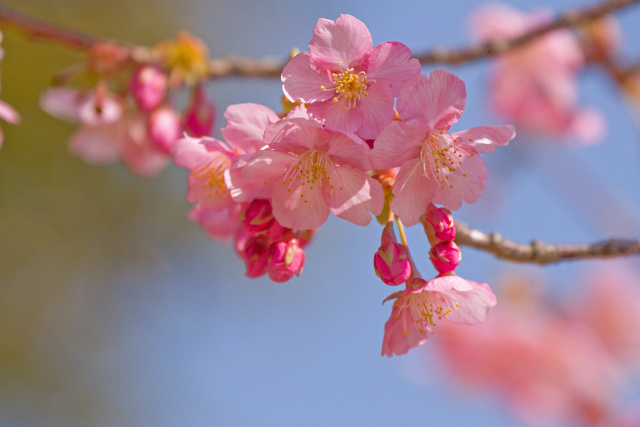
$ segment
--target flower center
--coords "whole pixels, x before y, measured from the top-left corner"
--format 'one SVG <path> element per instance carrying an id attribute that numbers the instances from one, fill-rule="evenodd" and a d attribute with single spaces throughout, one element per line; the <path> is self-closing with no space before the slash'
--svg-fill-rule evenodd
<path id="1" fill-rule="evenodd" d="M 328 189 L 333 191 L 333 185 L 331 185 L 331 176 L 334 170 L 334 165 L 328 154 L 318 150 L 312 149 L 299 156 L 297 162 L 288 170 L 283 178 L 282 184 L 289 185 L 288 191 L 290 192 L 292 186 L 300 185 L 302 189 L 300 197 L 305 198 L 304 202 L 306 203 L 305 192 L 308 187 L 308 191 Z M 329 193 L 328 197 L 331 197 Z"/>
<path id="2" fill-rule="evenodd" d="M 462 163 L 462 150 L 455 145 L 455 141 L 449 133 L 441 131 L 431 131 L 422 143 L 422 147 L 420 153 L 420 158 L 423 163 L 425 171 L 429 177 L 431 183 L 434 179 L 440 184 L 441 190 L 446 187 L 453 188 L 453 184 L 449 184 L 449 175 L 461 169 Z M 466 173 L 463 172 L 461 176 L 466 177 Z"/>
<path id="3" fill-rule="evenodd" d="M 436 326 L 434 318 L 436 315 L 438 320 L 452 312 L 454 307 L 459 307 L 458 303 L 436 292 L 426 291 L 422 292 L 416 293 L 410 295 L 410 304 L 417 322 L 425 322 L 431 326 Z"/>
<path id="4" fill-rule="evenodd" d="M 343 98 L 346 102 L 346 104 L 343 108 L 343 110 L 355 108 L 357 103 L 361 98 L 361 96 L 368 97 L 367 89 L 370 84 L 376 84 L 375 80 L 368 81 L 364 71 L 355 72 L 353 68 L 349 68 L 339 73 L 332 73 L 335 95 L 332 101 L 336 103 Z M 325 86 L 321 86 L 321 90 L 325 90 Z M 338 62 L 338 66 L 342 63 Z"/>
<path id="5" fill-rule="evenodd" d="M 227 196 L 229 192 L 224 179 L 224 172 L 229 168 L 231 161 L 227 156 L 220 154 L 192 170 L 192 174 L 196 182 L 201 183 L 201 188 L 206 194 L 207 199 L 216 197 L 222 199 Z"/>

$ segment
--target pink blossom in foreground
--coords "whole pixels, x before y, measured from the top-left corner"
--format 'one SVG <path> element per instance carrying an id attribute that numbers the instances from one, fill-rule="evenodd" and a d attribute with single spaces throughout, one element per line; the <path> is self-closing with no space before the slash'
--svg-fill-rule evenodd
<path id="1" fill-rule="evenodd" d="M 314 229 L 324 224 L 331 210 L 339 217 L 360 225 L 367 225 L 371 219 L 370 212 L 376 215 L 381 212 L 384 200 L 380 183 L 365 173 L 371 169 L 367 155 L 370 148 L 359 139 L 340 132 L 327 129 L 317 122 L 301 118 L 283 119 L 268 127 L 265 133 L 265 141 L 270 149 L 255 152 L 241 170 L 243 181 L 249 183 L 257 183 L 262 186 L 256 197 L 271 199 L 274 217 L 283 226 L 295 230 Z"/>
<path id="2" fill-rule="evenodd" d="M 395 121 L 385 128 L 376 140 L 370 155 L 372 166 L 377 169 L 400 167 L 393 189 L 394 198 L 391 202 L 391 210 L 397 214 L 408 227 L 416 224 L 431 202 L 451 210 L 457 210 L 464 202 L 471 203 L 476 202 L 483 192 L 488 174 L 484 162 L 478 154 L 493 152 L 496 147 L 507 145 L 515 136 L 515 130 L 510 125 L 477 127 L 450 134 L 449 129 L 461 116 L 465 105 L 466 91 L 464 83 L 454 75 L 446 70 L 439 69 L 432 72 L 430 76 L 418 75 L 407 82 L 400 92 L 396 106 L 402 121 Z"/>
<path id="3" fill-rule="evenodd" d="M 578 99 L 578 75 L 586 62 L 576 36 L 569 30 L 556 30 L 541 36 L 525 46 L 496 58 L 488 92 L 491 105 L 498 114 L 513 123 L 519 129 L 554 137 L 573 138 L 587 143 L 596 141 L 603 136 L 605 125 L 603 117 L 596 109 L 580 107 Z M 529 14 L 522 13 L 507 5 L 493 4 L 481 8 L 474 13 L 471 22 L 471 27 L 475 35 L 484 42 L 517 36 L 548 23 L 554 17 L 545 11 Z"/>
<path id="4" fill-rule="evenodd" d="M 406 290 L 391 295 L 384 301 L 395 298 L 390 319 L 386 322 L 382 348 L 382 356 L 404 355 L 411 349 L 425 343 L 437 321 L 445 318 L 455 323 L 474 324 L 485 320 L 489 309 L 496 305 L 496 298 L 487 284 L 469 281 L 452 274 L 442 274 L 431 280 L 427 281 L 420 278 L 409 279 Z"/>
<path id="5" fill-rule="evenodd" d="M 420 73 L 420 63 L 415 59 L 411 59 L 411 51 L 403 43 L 389 42 L 373 47 L 371 35 L 363 22 L 349 15 L 341 15 L 335 20 L 319 19 L 313 31 L 313 37 L 309 45 L 309 51 L 300 53 L 287 64 L 282 72 L 283 90 L 289 101 L 301 100 L 308 105 L 309 116 L 330 128 L 346 132 L 354 132 L 364 139 L 374 139 L 394 117 L 394 98 L 407 80 Z"/>

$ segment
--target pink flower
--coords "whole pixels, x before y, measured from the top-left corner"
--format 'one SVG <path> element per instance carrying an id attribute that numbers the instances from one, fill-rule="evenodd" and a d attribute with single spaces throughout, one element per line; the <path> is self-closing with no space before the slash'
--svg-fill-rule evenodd
<path id="1" fill-rule="evenodd" d="M 335 20 L 319 19 L 313 31 L 313 37 L 309 45 L 309 52 L 301 52 L 285 66 L 282 75 L 284 93 L 290 101 L 301 100 L 308 105 L 309 116 L 330 128 L 346 132 L 354 132 L 364 139 L 374 139 L 394 117 L 394 98 L 407 80 L 420 72 L 420 63 L 415 59 L 411 59 L 411 52 L 404 44 L 389 41 L 373 48 L 371 35 L 363 22 L 349 15 L 341 15 Z"/>
<path id="2" fill-rule="evenodd" d="M 584 66 L 585 59 L 577 37 L 569 30 L 556 30 L 540 37 L 523 47 L 495 59 L 489 93 L 490 104 L 498 114 L 526 131 L 556 137 L 571 137 L 587 143 L 601 138 L 605 128 L 604 119 L 596 109 L 580 107 L 578 103 L 578 74 Z M 517 36 L 547 23 L 553 18 L 552 14 L 545 11 L 531 14 L 524 14 L 507 5 L 495 4 L 481 8 L 473 14 L 471 26 L 475 34 L 482 40 L 490 41 Z"/>
<path id="3" fill-rule="evenodd" d="M 323 224 L 332 210 L 339 217 L 360 225 L 367 225 L 371 219 L 369 212 L 379 214 L 384 206 L 381 184 L 365 173 L 371 168 L 367 156 L 369 149 L 361 140 L 339 132 L 327 129 L 317 122 L 301 118 L 282 120 L 270 126 L 265 133 L 265 141 L 271 149 L 256 151 L 240 172 L 245 182 L 259 183 L 262 187 L 254 197 L 271 199 L 273 214 L 280 224 L 293 230 L 314 229 Z"/>
<path id="4" fill-rule="evenodd" d="M 168 83 L 168 78 L 166 74 L 159 69 L 153 66 L 146 65 L 137 69 L 132 78 L 130 84 L 130 92 L 139 108 L 144 111 L 149 111 L 160 105 L 165 95 Z"/>
<path id="5" fill-rule="evenodd" d="M 440 275 L 428 282 L 420 278 L 410 279 L 407 283 L 407 288 L 402 292 L 396 292 L 384 300 L 395 298 L 390 319 L 386 322 L 381 355 L 390 357 L 407 353 L 410 349 L 425 343 L 437 320 L 445 318 L 455 323 L 474 324 L 486 320 L 489 308 L 496 306 L 496 298 L 487 284 L 468 281 L 452 273 Z"/>
<path id="6" fill-rule="evenodd" d="M 153 145 L 161 152 L 171 154 L 178 139 L 180 139 L 182 127 L 178 113 L 173 109 L 167 106 L 163 106 L 154 110 L 149 113 L 149 136 Z"/>
<path id="7" fill-rule="evenodd" d="M 430 76 L 418 75 L 405 84 L 398 97 L 397 109 L 403 121 L 394 121 L 379 135 L 370 154 L 372 166 L 376 169 L 388 169 L 400 166 L 393 190 L 394 197 L 390 206 L 407 226 L 415 225 L 431 203 L 439 204 L 450 210 L 457 210 L 463 202 L 472 203 L 477 201 L 484 189 L 487 176 L 486 166 L 478 154 L 493 152 L 497 146 L 504 146 L 516 135 L 512 126 L 483 126 L 452 134 L 448 132 L 450 126 L 458 121 L 465 107 L 466 90 L 463 82 L 450 72 L 440 69 L 432 72 Z"/>

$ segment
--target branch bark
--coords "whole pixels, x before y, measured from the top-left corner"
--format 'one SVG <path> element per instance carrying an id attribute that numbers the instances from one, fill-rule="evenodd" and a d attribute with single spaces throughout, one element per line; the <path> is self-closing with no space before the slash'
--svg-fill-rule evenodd
<path id="1" fill-rule="evenodd" d="M 566 12 L 547 25 L 519 36 L 461 49 L 441 48 L 415 56 L 423 64 L 432 64 L 436 63 L 454 65 L 504 53 L 522 46 L 540 36 L 557 29 L 575 27 L 640 2 L 640 0 L 608 0 L 593 6 Z M 56 42 L 71 48 L 87 49 L 96 44 L 107 42 L 108 40 L 56 27 L 25 16 L 0 4 L 0 26 L 10 26 L 31 37 Z M 207 76 L 212 79 L 233 76 L 245 77 L 278 78 L 287 60 L 269 57 L 265 58 L 252 58 L 233 55 L 225 57 L 211 59 Z M 138 53 L 133 58 L 149 58 L 143 53 L 150 48 L 139 46 L 132 46 L 122 43 Z"/>
<path id="2" fill-rule="evenodd" d="M 536 241 L 526 244 L 521 244 L 505 239 L 498 233 L 487 234 L 479 230 L 472 229 L 462 222 L 456 221 L 456 235 L 455 242 L 461 246 L 470 246 L 480 250 L 492 253 L 498 258 L 514 262 L 545 264 L 557 263 L 561 261 L 596 258 L 608 258 L 636 254 L 640 254 L 640 240 L 612 239 L 591 244 L 577 244 L 573 245 L 567 244 L 557 245 Z"/>

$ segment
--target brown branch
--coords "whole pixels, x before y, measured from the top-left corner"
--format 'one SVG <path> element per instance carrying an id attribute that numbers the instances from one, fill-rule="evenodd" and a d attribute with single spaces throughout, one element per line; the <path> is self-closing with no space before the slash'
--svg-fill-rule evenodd
<path id="1" fill-rule="evenodd" d="M 548 32 L 562 28 L 568 28 L 577 26 L 639 2 L 640 0 L 608 0 L 594 6 L 567 12 L 549 24 L 517 37 L 502 40 L 457 50 L 439 49 L 416 56 L 422 64 L 441 63 L 453 65 L 503 53 L 521 46 Z M 107 40 L 72 31 L 61 29 L 25 16 L 0 4 L 0 26 L 11 26 L 31 37 L 57 42 L 72 48 L 87 49 L 96 44 L 106 42 Z M 214 58 L 209 63 L 208 75 L 211 79 L 231 76 L 273 78 L 279 77 L 287 59 L 267 58 L 253 58 L 233 56 Z M 124 44 L 133 51 L 132 57 L 143 62 L 149 58 L 149 48 Z"/>
<path id="2" fill-rule="evenodd" d="M 470 228 L 465 224 L 456 220 L 456 235 L 455 242 L 459 245 L 470 246 L 494 254 L 497 258 L 515 262 L 545 264 L 555 263 L 560 261 L 595 258 L 608 258 L 636 254 L 640 254 L 640 240 L 612 239 L 591 244 L 559 245 L 549 244 L 538 241 L 533 241 L 528 244 L 519 244 L 503 238 L 499 233 L 488 234 L 481 231 Z"/>
<path id="3" fill-rule="evenodd" d="M 488 56 L 499 55 L 522 46 L 549 32 L 564 28 L 573 28 L 597 19 L 638 2 L 640 0 L 608 0 L 590 7 L 566 12 L 548 24 L 516 37 L 489 42 L 476 46 L 457 50 L 437 49 L 432 52 L 416 56 L 422 64 L 437 63 L 445 63 L 453 65 L 478 59 Z"/>

